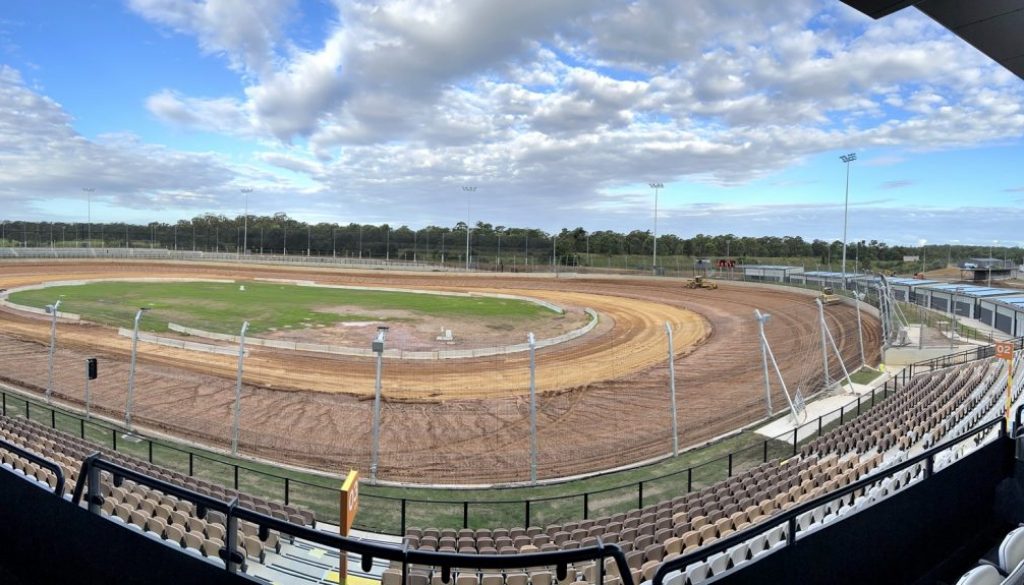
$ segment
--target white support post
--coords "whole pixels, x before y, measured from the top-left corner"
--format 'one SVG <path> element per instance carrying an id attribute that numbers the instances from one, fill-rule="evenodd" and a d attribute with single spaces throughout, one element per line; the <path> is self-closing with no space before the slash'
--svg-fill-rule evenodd
<path id="1" fill-rule="evenodd" d="M 375 395 L 373 408 L 371 460 L 371 483 L 376 483 L 379 460 L 380 426 L 381 420 L 382 378 L 382 360 L 386 335 L 388 327 L 379 326 L 377 336 L 370 347 L 376 355 Z"/>
<path id="2" fill-rule="evenodd" d="M 831 333 L 827 325 L 824 325 L 824 331 L 838 360 L 848 385 L 849 385 L 852 392 L 852 381 L 845 365 L 843 358 Z"/>
<path id="3" fill-rule="evenodd" d="M 233 413 L 232 436 L 231 451 L 233 455 L 237 455 L 239 437 L 240 417 L 240 409 L 241 389 L 243 377 L 245 349 L 245 336 L 249 325 L 249 321 L 244 321 L 241 327 L 239 338 L 239 350 L 237 368 L 237 374 Z"/>
<path id="4" fill-rule="evenodd" d="M 763 314 L 755 308 L 754 313 L 759 325 L 759 339 L 761 348 L 765 386 L 765 400 L 768 417 L 774 414 L 772 405 L 770 379 L 768 368 L 768 352 L 764 327 L 770 318 L 770 314 Z"/>
<path id="5" fill-rule="evenodd" d="M 857 321 L 858 337 L 861 360 L 861 367 L 867 366 L 864 347 L 862 324 L 860 304 L 861 302 L 859 288 L 855 280 L 854 296 Z"/>
<path id="6" fill-rule="evenodd" d="M 801 424 L 798 411 L 789 393 L 780 369 L 774 356 L 774 354 L 762 329 L 761 332 L 761 338 L 763 346 L 766 350 L 778 378 L 795 423 L 797 425 Z"/>
<path id="7" fill-rule="evenodd" d="M 669 382 L 672 432 L 673 448 L 673 456 L 678 456 L 679 450 L 679 440 L 677 410 L 676 383 L 674 356 L 673 331 L 670 323 L 666 321 L 665 326 L 667 334 L 668 348 Z"/>
<path id="8" fill-rule="evenodd" d="M 823 304 L 820 298 L 816 298 L 815 300 L 818 306 L 819 313 L 820 327 L 821 343 L 823 363 L 823 384 L 825 388 L 831 385 L 831 380 L 829 372 L 827 343 L 826 338 L 826 328 Z"/>
<path id="9" fill-rule="evenodd" d="M 531 331 L 528 335 L 530 376 L 529 381 L 530 403 L 530 475 L 531 483 L 536 483 L 537 479 L 537 457 L 538 451 L 536 393 L 536 380 L 535 375 L 536 367 L 535 356 L 536 344 L 534 335 Z"/>

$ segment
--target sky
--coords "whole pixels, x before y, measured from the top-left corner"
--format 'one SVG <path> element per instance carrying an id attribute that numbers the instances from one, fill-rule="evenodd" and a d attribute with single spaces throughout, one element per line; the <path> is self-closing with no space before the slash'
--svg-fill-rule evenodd
<path id="1" fill-rule="evenodd" d="M 53 0 L 4 2 L 0 8 L 0 219 L 58 221 L 173 221 L 209 212 L 227 215 L 284 213 L 304 221 L 383 223 L 420 227 L 482 221 L 492 225 L 653 231 L 656 182 L 658 234 L 794 235 L 831 240 L 842 239 L 846 176 L 849 169 L 849 238 L 901 244 L 1024 242 L 1024 82 L 913 8 L 875 22 L 836 0 L 632 0 L 403 0 L 372 2 L 341 0 Z M 852 151 L 858 159 L 847 166 L 838 157 Z"/>

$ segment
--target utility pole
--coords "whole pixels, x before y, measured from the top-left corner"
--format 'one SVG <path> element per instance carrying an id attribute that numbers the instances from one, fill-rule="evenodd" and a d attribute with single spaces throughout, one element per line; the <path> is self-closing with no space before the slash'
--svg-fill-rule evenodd
<path id="1" fill-rule="evenodd" d="M 468 272 L 470 269 L 470 216 L 471 194 L 477 190 L 477 186 L 463 186 L 462 190 L 467 193 L 467 211 L 466 234 L 466 260 L 465 267 Z"/>
<path id="2" fill-rule="evenodd" d="M 657 240 L 658 234 L 657 230 L 658 210 L 658 198 L 659 190 L 665 186 L 660 182 L 649 183 L 649 185 L 655 191 L 654 214 L 654 222 L 653 245 L 652 268 L 653 274 L 657 276 Z"/>
<path id="3" fill-rule="evenodd" d="M 844 203 L 844 216 L 843 239 L 842 271 L 843 281 L 843 288 L 846 289 L 846 266 L 847 244 L 848 207 L 849 191 L 849 185 L 850 163 L 856 160 L 856 153 L 850 153 L 840 157 L 842 162 L 846 164 L 846 185 Z"/>
<path id="4" fill-rule="evenodd" d="M 375 393 L 372 428 L 371 478 L 371 483 L 376 483 L 379 460 L 379 451 L 381 415 L 382 385 L 381 379 L 382 373 L 382 359 L 388 326 L 377 326 L 377 336 L 371 345 L 371 349 L 376 355 Z"/>
<path id="5" fill-rule="evenodd" d="M 88 230 L 87 228 L 88 247 L 91 248 L 92 246 L 91 231 L 91 196 L 95 189 L 91 187 L 87 187 L 82 189 L 87 195 L 87 212 Z"/>
<path id="6" fill-rule="evenodd" d="M 249 193 L 253 192 L 253 188 L 249 187 L 244 187 L 239 190 L 243 194 L 244 200 L 244 216 L 243 243 L 242 250 L 238 252 L 244 255 L 247 251 L 247 230 L 248 208 L 247 202 Z"/>
<path id="7" fill-rule="evenodd" d="M 237 455 L 239 438 L 241 389 L 243 377 L 245 346 L 245 336 L 249 325 L 249 321 L 244 321 L 241 328 L 239 338 L 239 349 L 237 371 L 234 406 L 233 411 L 232 438 L 231 451 L 233 456 Z"/>

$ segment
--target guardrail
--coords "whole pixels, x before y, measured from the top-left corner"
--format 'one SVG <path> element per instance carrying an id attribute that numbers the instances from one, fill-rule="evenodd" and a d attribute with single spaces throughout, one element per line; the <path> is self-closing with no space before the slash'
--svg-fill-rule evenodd
<path id="1" fill-rule="evenodd" d="M 862 490 L 886 477 L 893 475 L 924 462 L 925 466 L 924 476 L 925 480 L 933 474 L 934 457 L 940 452 L 986 431 L 995 426 L 1000 426 L 999 438 L 1004 438 L 1007 434 L 1006 420 L 1001 417 L 983 424 L 959 436 L 944 442 L 898 464 L 886 468 L 881 472 L 859 480 L 791 508 L 766 520 L 690 553 L 681 556 L 661 565 L 656 572 L 652 581 L 652 585 L 663 585 L 665 579 L 668 574 L 685 568 L 689 565 L 703 560 L 783 524 L 787 524 L 786 537 L 786 546 L 794 546 L 796 539 L 797 517 L 823 505 L 827 502 L 844 497 L 857 491 Z M 1021 412 L 1018 408 L 1018 419 Z"/>
<path id="2" fill-rule="evenodd" d="M 565 580 L 568 563 L 594 560 L 598 561 L 599 583 L 604 583 L 606 558 L 613 558 L 623 585 L 634 585 L 623 551 L 616 544 L 605 544 L 599 539 L 597 545 L 578 549 L 510 555 L 488 555 L 448 553 L 415 550 L 349 538 L 290 523 L 239 506 L 237 497 L 225 502 L 143 474 L 104 460 L 97 452 L 84 460 L 72 499 L 76 505 L 81 502 L 85 486 L 88 486 L 88 511 L 99 515 L 102 502 L 100 483 L 100 471 L 108 471 L 117 481 L 121 478 L 128 479 L 176 497 L 192 501 L 202 508 L 222 512 L 226 518 L 226 543 L 218 553 L 229 573 L 236 573 L 244 559 L 237 547 L 238 521 L 245 520 L 258 525 L 261 532 L 273 530 L 329 548 L 361 556 L 361 564 L 364 571 L 369 571 L 374 559 L 402 562 L 402 582 L 406 584 L 410 565 L 432 566 L 440 569 L 443 583 L 450 583 L 452 567 L 464 567 L 474 569 L 521 569 L 544 566 L 555 566 L 558 580 Z M 340 554 L 341 562 L 347 562 L 347 554 Z"/>
<path id="3" fill-rule="evenodd" d="M 911 376 L 921 373 L 952 366 L 962 365 L 995 356 L 995 347 L 991 344 L 959 352 L 910 364 L 903 369 Z M 1024 349 L 1024 337 L 1007 340 L 1007 342 L 1013 342 L 1016 351 Z"/>
<path id="4" fill-rule="evenodd" d="M 378 487 L 364 484 L 361 489 L 361 512 L 356 527 L 373 532 L 402 535 L 410 525 L 460 526 L 466 528 L 485 525 L 527 526 L 608 515 L 672 497 L 715 483 L 774 458 L 787 458 L 796 455 L 801 445 L 869 410 L 886 398 L 900 386 L 897 380 L 889 380 L 883 385 L 843 406 L 776 437 L 763 439 L 749 446 L 677 471 L 605 488 L 563 495 L 522 499 L 463 499 L 443 500 L 393 496 L 374 492 Z M 322 518 L 337 521 L 339 489 L 279 473 L 274 473 L 196 449 L 187 449 L 149 438 L 137 444 L 118 440 L 124 429 L 61 409 L 0 389 L 0 406 L 4 415 L 25 417 L 82 438 L 191 476 L 202 476 L 241 491 L 312 509 Z M 516 488 L 494 488 L 494 492 Z"/>

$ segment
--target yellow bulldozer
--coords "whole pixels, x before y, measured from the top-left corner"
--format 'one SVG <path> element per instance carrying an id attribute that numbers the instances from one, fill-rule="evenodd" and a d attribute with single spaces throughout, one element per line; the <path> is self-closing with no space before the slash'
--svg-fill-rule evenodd
<path id="1" fill-rule="evenodd" d="M 842 302 L 842 297 L 834 292 L 833 287 L 824 287 L 820 296 L 820 299 L 823 305 L 829 305 L 838 304 Z"/>
<path id="2" fill-rule="evenodd" d="M 688 289 L 717 289 L 718 287 L 717 283 L 709 280 L 701 275 L 697 275 L 692 279 L 687 281 L 684 286 Z"/>

